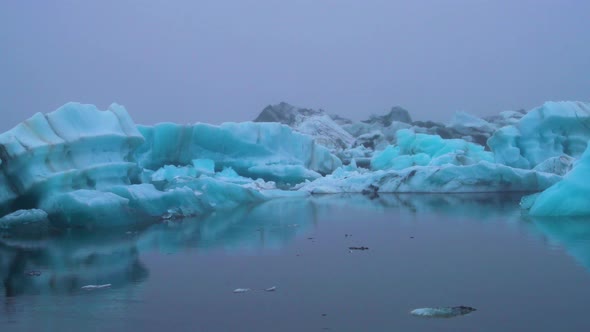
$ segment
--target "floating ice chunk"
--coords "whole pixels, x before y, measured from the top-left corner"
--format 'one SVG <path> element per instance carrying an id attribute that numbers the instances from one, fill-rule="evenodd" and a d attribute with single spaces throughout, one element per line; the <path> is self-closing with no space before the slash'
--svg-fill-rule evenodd
<path id="1" fill-rule="evenodd" d="M 272 173 L 274 177 L 279 179 L 283 182 L 290 183 L 296 183 L 301 182 L 302 179 L 309 180 L 320 178 L 321 176 L 320 174 L 314 171 L 308 169 L 301 165 L 265 165 L 263 166 L 255 166 L 248 168 L 248 172 L 251 176 L 256 177 L 265 177 L 266 174 Z"/>
<path id="2" fill-rule="evenodd" d="M 201 199 L 196 195 L 192 189 L 181 186 L 161 191 L 156 189 L 153 184 L 137 184 L 139 185 L 121 186 L 114 187 L 109 191 L 128 200 L 128 208 L 135 214 L 155 217 L 168 216 L 172 210 L 175 217 L 192 216 L 206 211 L 205 206 L 201 203 Z"/>
<path id="3" fill-rule="evenodd" d="M 101 228 L 106 228 L 152 222 L 156 218 L 160 218 L 168 215 L 172 208 L 175 217 L 195 215 L 207 211 L 207 206 L 195 195 L 194 191 L 188 188 L 174 188 L 164 191 L 157 190 L 152 184 L 138 184 L 140 185 L 117 186 L 113 187 L 107 192 L 92 190 L 78 190 L 52 196 L 42 203 L 43 208 L 51 214 L 53 222 L 57 225 L 66 227 Z"/>
<path id="4" fill-rule="evenodd" d="M 215 178 L 204 176 L 192 180 L 179 182 L 173 181 L 167 186 L 167 190 L 180 189 L 185 188 L 184 190 L 189 189 L 195 192 L 204 194 L 198 196 L 200 204 L 211 209 L 222 209 L 234 207 L 241 204 L 245 204 L 259 202 L 266 200 L 265 196 L 259 191 L 254 189 L 245 187 L 239 184 L 229 182 L 221 181 Z"/>
<path id="5" fill-rule="evenodd" d="M 478 310 L 472 307 L 464 306 L 457 306 L 455 307 L 445 307 L 423 308 L 415 309 L 410 312 L 412 315 L 425 317 L 438 318 L 449 318 L 468 314 L 472 312 Z"/>
<path id="6" fill-rule="evenodd" d="M 19 210 L 0 218 L 0 231 L 6 231 L 14 233 L 33 233 L 37 234 L 40 232 L 45 233 L 48 229 L 49 224 L 47 212 L 37 209 L 32 209 L 30 210 Z"/>
<path id="7" fill-rule="evenodd" d="M 236 288 L 238 289 L 234 289 L 233 292 L 234 293 L 243 293 L 247 292 L 251 290 L 250 288 Z"/>
<path id="8" fill-rule="evenodd" d="M 102 284 L 98 285 L 90 285 L 82 286 L 81 289 L 86 290 L 92 290 L 99 289 L 108 288 L 112 286 L 111 284 Z"/>

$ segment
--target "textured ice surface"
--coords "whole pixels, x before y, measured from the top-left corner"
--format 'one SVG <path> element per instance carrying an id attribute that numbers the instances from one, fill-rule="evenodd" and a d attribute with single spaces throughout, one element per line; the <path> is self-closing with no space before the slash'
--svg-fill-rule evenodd
<path id="1" fill-rule="evenodd" d="M 414 166 L 399 170 L 380 170 L 371 172 L 366 170 L 348 171 L 341 168 L 332 174 L 301 186 L 299 190 L 315 193 L 337 193 L 348 192 L 352 193 L 393 192 L 497 192 L 524 191 L 538 191 L 543 190 L 556 183 L 562 178 L 558 175 L 514 168 L 485 161 L 466 166 L 449 165 L 439 166 Z"/>
<path id="2" fill-rule="evenodd" d="M 33 235 L 38 234 L 43 234 L 48 231 L 49 223 L 48 216 L 45 211 L 37 209 L 33 209 L 29 210 L 19 210 L 0 218 L 0 232 L 7 232 L 13 234 Z"/>
<path id="3" fill-rule="evenodd" d="M 245 122 L 243 123 L 225 123 L 218 126 L 199 123 L 192 125 L 180 125 L 169 123 L 158 124 L 152 127 L 139 126 L 140 132 L 144 135 L 146 142 L 136 152 L 137 159 L 142 167 L 154 170 L 167 165 L 191 165 L 194 158 L 214 160 L 216 170 L 231 166 L 240 175 L 268 180 L 296 183 L 309 179 L 319 178 L 321 174 L 328 174 L 341 165 L 341 161 L 330 153 L 328 149 L 315 143 L 312 138 L 292 131 L 289 127 L 276 123 L 261 123 Z"/>
<path id="4" fill-rule="evenodd" d="M 437 135 L 417 134 L 410 130 L 399 130 L 396 135 L 396 145 L 387 147 L 385 150 L 375 153 L 371 162 L 371 169 L 376 170 L 385 170 L 390 169 L 399 170 L 413 166 L 438 166 L 447 164 L 462 165 L 469 165 L 474 164 L 480 161 L 493 161 L 493 155 L 489 152 L 484 150 L 483 146 L 467 142 L 460 139 L 443 139 Z"/>
<path id="5" fill-rule="evenodd" d="M 31 203 L 50 195 L 75 189 L 98 189 L 118 184 L 131 184 L 137 176 L 139 169 L 133 158 L 132 153 L 144 140 L 125 110 L 120 106 L 113 104 L 105 111 L 99 111 L 95 106 L 70 103 L 47 115 L 39 113 L 8 131 L 0 135 L 0 148 L 1 154 L 0 205 L 8 205 L 14 203 L 16 197 L 21 197 L 16 208 L 32 208 Z"/>
<path id="6" fill-rule="evenodd" d="M 590 146 L 589 146 L 570 172 L 562 180 L 541 193 L 533 196 L 525 197 L 521 203 L 524 208 L 529 208 L 529 213 L 534 216 L 586 216 L 590 215 L 590 181 L 587 180 L 590 175 Z"/>
<path id="7" fill-rule="evenodd" d="M 496 131 L 488 141 L 488 144 L 494 153 L 497 162 L 510 166 L 522 168 L 532 168 L 550 158 L 565 155 L 578 158 L 584 151 L 590 138 L 590 104 L 579 102 L 568 101 L 566 102 L 547 102 L 543 105 L 530 111 L 515 124 L 504 127 Z"/>
<path id="8" fill-rule="evenodd" d="M 272 182 L 254 179 L 276 180 L 285 185 L 292 185 L 305 180 L 318 178 L 342 165 L 340 160 L 308 136 L 293 132 L 289 127 L 274 123 L 228 123 L 218 126 L 202 124 L 188 125 L 162 124 L 152 127 L 137 128 L 123 107 L 114 104 L 106 111 L 100 111 L 95 106 L 69 103 L 54 112 L 44 115 L 39 113 L 8 131 L 0 135 L 0 216 L 22 209 L 42 209 L 56 225 L 74 227 L 109 227 L 146 222 L 154 219 L 184 217 L 224 207 L 276 197 L 302 195 L 298 193 L 283 194 Z M 231 167 L 238 174 L 229 182 L 225 167 Z M 222 171 L 218 180 L 215 170 Z"/>
<path id="9" fill-rule="evenodd" d="M 566 155 L 556 157 L 552 157 L 542 162 L 532 169 L 541 172 L 553 173 L 562 176 L 568 173 L 572 168 L 573 164 L 575 160 L 574 158 Z"/>

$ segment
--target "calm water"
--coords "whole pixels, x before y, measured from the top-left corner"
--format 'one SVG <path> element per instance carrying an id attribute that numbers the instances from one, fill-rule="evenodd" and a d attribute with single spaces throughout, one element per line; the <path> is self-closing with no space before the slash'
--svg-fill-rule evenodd
<path id="1" fill-rule="evenodd" d="M 534 220 L 522 217 L 517 204 L 519 197 L 492 195 L 418 195 L 382 196 L 376 199 L 356 196 L 325 196 L 309 199 L 279 200 L 213 215 L 201 220 L 190 220 L 138 230 L 125 230 L 107 233 L 71 234 L 39 241 L 0 239 L 0 274 L 4 288 L 0 300 L 0 331 L 348 331 L 589 331 L 588 306 L 590 302 L 590 220 Z M 425 319 L 409 315 L 410 310 L 421 307 L 471 305 L 479 311 L 469 315 L 447 319 Z M 111 288 L 88 291 L 79 289 L 84 285 L 112 283 Z M 349 246 L 367 246 L 370 250 L 349 252 Z M 235 288 L 252 288 L 248 293 L 233 294 Z M 28 276 L 26 272 L 40 270 L 41 276 Z M 278 287 L 275 292 L 262 291 L 272 286 Z"/>

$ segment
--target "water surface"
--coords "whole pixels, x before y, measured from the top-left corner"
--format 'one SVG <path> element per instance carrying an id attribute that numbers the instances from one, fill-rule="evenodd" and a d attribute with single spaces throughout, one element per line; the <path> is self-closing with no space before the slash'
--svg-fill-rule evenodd
<path id="1" fill-rule="evenodd" d="M 534 220 L 522 215 L 518 207 L 519 196 L 470 194 L 466 195 L 383 195 L 374 199 L 359 195 L 314 197 L 309 199 L 277 200 L 196 219 L 157 225 L 141 230 L 121 230 L 97 233 L 72 233 L 35 241 L 5 238 L 0 241 L 0 275 L 4 286 L 0 306 L 0 331 L 268 331 L 589 331 L 587 302 L 590 297 L 590 219 Z M 410 316 L 409 311 L 421 307 L 471 305 L 479 310 L 468 315 L 449 319 L 427 319 Z M 83 285 L 112 283 L 111 288 L 89 291 L 80 290 Z M 350 246 L 366 246 L 370 250 L 350 252 Z M 235 288 L 252 288 L 248 293 L 233 294 Z M 29 271 L 41 271 L 41 276 L 28 276 Z M 278 287 L 275 292 L 262 291 L 272 286 Z"/>

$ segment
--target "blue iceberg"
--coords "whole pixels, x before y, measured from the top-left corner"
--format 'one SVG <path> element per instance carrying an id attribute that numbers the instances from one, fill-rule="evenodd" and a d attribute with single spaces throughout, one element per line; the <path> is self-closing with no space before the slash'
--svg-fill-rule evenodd
<path id="1" fill-rule="evenodd" d="M 268 107 L 255 122 L 211 124 L 198 123 L 185 125 L 166 123 L 149 126 L 136 125 L 123 106 L 113 104 L 104 112 L 91 105 L 69 103 L 51 113 L 35 115 L 0 136 L 0 227 L 2 231 L 17 232 L 24 229 L 37 228 L 43 233 L 47 228 L 107 228 L 149 224 L 159 221 L 205 215 L 215 211 L 282 198 L 299 198 L 321 193 L 448 192 L 496 192 L 545 191 L 522 201 L 532 215 L 579 215 L 590 214 L 583 200 L 590 191 L 583 180 L 590 164 L 588 151 L 580 158 L 590 139 L 587 123 L 590 119 L 590 105 L 578 102 L 547 103 L 526 114 L 522 112 L 502 112 L 500 116 L 481 119 L 462 112 L 447 126 L 424 122 L 413 122 L 406 110 L 394 108 L 389 114 L 358 123 L 318 111 L 300 109 L 284 104 Z M 476 143 L 487 137 L 489 147 Z"/>

